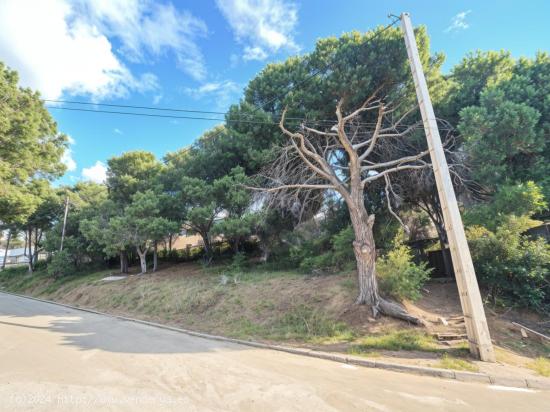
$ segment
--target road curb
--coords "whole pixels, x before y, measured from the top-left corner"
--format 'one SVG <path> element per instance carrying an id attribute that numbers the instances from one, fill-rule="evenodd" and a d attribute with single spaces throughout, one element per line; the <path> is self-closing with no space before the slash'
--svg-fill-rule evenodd
<path id="1" fill-rule="evenodd" d="M 305 356 L 364 367 L 383 369 L 397 372 L 414 374 L 454 380 L 465 382 L 483 383 L 502 386 L 546 390 L 550 390 L 550 380 L 542 378 L 520 378 L 496 376 L 475 372 L 466 372 L 462 371 L 384 362 L 343 354 L 318 351 L 310 349 L 284 346 L 232 338 L 204 333 L 154 322 L 117 315 L 57 302 L 1 290 L 0 293 L 6 294 L 81 311 L 146 325 L 206 339 L 239 344 L 264 349 L 270 349 L 297 355 Z"/>

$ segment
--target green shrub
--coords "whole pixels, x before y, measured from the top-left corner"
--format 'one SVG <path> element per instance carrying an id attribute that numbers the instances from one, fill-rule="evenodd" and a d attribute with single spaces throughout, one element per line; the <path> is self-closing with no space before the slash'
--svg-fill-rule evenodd
<path id="1" fill-rule="evenodd" d="M 333 255 L 330 251 L 317 256 L 309 256 L 304 258 L 300 263 L 299 267 L 301 272 L 307 273 L 311 273 L 316 271 L 329 272 L 333 271 L 334 267 L 333 262 Z"/>
<path id="2" fill-rule="evenodd" d="M 413 260 L 413 255 L 410 247 L 404 244 L 404 237 L 402 231 L 400 231 L 394 241 L 393 249 L 389 251 L 386 255 L 377 259 L 376 265 L 380 288 L 384 292 L 398 299 L 409 298 L 407 299 L 416 300 L 421 296 L 420 291 L 423 284 L 427 280 L 432 269 L 427 268 L 427 263 L 415 264 Z"/>
<path id="3" fill-rule="evenodd" d="M 242 272 L 244 270 L 247 265 L 247 258 L 245 254 L 241 252 L 238 252 L 233 256 L 232 261 L 229 267 L 230 271 L 234 273 Z"/>
<path id="4" fill-rule="evenodd" d="M 62 251 L 54 254 L 51 260 L 47 266 L 47 274 L 52 277 L 57 278 L 67 276 L 75 272 L 75 268 L 70 254 L 66 251 Z"/>
<path id="5" fill-rule="evenodd" d="M 355 255 L 353 249 L 353 242 L 355 238 L 354 232 L 351 226 L 348 226 L 335 235 L 331 238 L 332 250 L 332 262 L 335 267 L 342 270 L 346 270 L 354 268 L 356 265 Z"/>
<path id="6" fill-rule="evenodd" d="M 521 217 L 510 216 L 493 232 L 481 226 L 468 227 L 467 233 L 473 260 L 480 283 L 487 288 L 489 297 L 496 303 L 501 301 L 517 306 L 528 307 L 541 311 L 548 311 L 550 307 L 550 246 L 542 239 L 532 240 L 522 234 L 525 230 L 532 226 L 533 222 L 527 216 Z"/>

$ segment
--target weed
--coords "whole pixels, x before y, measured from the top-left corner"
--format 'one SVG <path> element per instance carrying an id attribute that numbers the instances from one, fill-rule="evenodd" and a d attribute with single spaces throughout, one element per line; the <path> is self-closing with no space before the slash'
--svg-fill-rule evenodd
<path id="1" fill-rule="evenodd" d="M 369 336 L 360 339 L 358 344 L 354 344 L 350 349 L 350 353 L 356 353 L 361 354 L 373 350 L 407 350 L 430 351 L 437 351 L 437 346 L 434 338 L 427 334 L 422 332 L 411 330 L 400 330 L 384 334 Z"/>
<path id="2" fill-rule="evenodd" d="M 348 326 L 344 323 L 335 321 L 329 318 L 321 312 L 304 305 L 299 305 L 286 313 L 274 325 L 276 333 L 287 339 L 292 338 L 333 337 L 351 333 Z"/>
<path id="3" fill-rule="evenodd" d="M 529 368 L 535 371 L 540 375 L 547 377 L 550 377 L 550 359 L 549 359 L 545 357 L 538 357 L 535 359 L 527 365 Z"/>
<path id="4" fill-rule="evenodd" d="M 449 354 L 444 354 L 437 364 L 436 367 L 447 369 L 460 370 L 473 372 L 477 372 L 479 369 L 476 365 L 468 361 L 463 359 L 459 359 L 448 355 Z"/>

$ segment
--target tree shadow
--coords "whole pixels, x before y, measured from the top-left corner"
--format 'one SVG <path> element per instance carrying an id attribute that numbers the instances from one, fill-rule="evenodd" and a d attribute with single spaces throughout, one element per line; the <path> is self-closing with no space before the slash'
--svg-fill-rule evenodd
<path id="1" fill-rule="evenodd" d="M 9 339 L 9 328 L 18 328 L 35 329 L 39 333 L 43 332 L 61 335 L 61 345 L 73 346 L 83 351 L 96 349 L 110 352 L 154 354 L 185 353 L 196 353 L 244 350 L 245 346 L 232 343 L 207 339 L 193 336 L 178 332 L 102 315 L 77 310 L 52 304 L 0 293 L 0 340 Z"/>

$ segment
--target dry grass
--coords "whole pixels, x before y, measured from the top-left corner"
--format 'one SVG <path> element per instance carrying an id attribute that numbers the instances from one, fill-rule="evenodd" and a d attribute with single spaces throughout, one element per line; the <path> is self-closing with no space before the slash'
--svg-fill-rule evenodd
<path id="1" fill-rule="evenodd" d="M 410 326 L 400 321 L 384 317 L 373 321 L 367 307 L 353 304 L 356 291 L 351 274 L 312 277 L 290 271 L 274 271 L 256 267 L 240 273 L 230 273 L 224 265 L 204 268 L 196 264 L 186 263 L 163 268 L 155 273 L 128 277 L 121 281 L 105 282 L 101 280 L 109 271 L 100 271 L 85 275 L 79 275 L 54 281 L 39 272 L 29 277 L 24 270 L 0 272 L 0 286 L 8 290 L 111 313 L 144 319 L 209 333 L 244 339 L 284 342 L 325 350 L 344 352 L 387 359 L 398 358 L 402 362 L 462 370 L 473 370 L 476 366 L 468 362 L 468 349 L 465 344 L 457 344 L 450 347 L 437 342 L 431 335 L 432 331 L 461 333 L 464 324 L 446 330 L 438 320 L 438 316 L 452 317 L 461 312 L 454 285 L 430 285 L 430 293 L 414 304 L 407 303 L 407 309 L 432 321 L 428 329 Z M 496 321 L 493 317 L 490 321 L 492 337 L 508 349 L 497 348 L 497 358 L 506 364 L 521 367 L 529 366 L 542 375 L 548 374 L 548 349 L 523 340 L 502 321 Z"/>

